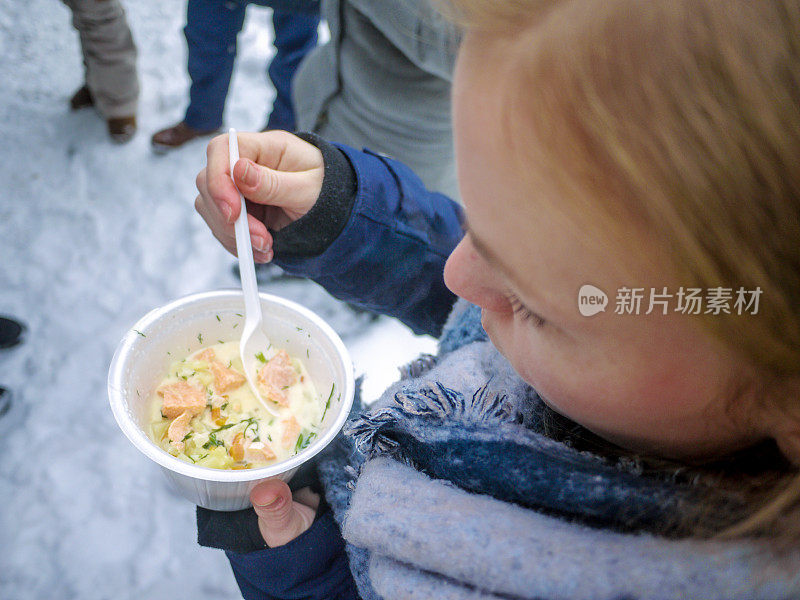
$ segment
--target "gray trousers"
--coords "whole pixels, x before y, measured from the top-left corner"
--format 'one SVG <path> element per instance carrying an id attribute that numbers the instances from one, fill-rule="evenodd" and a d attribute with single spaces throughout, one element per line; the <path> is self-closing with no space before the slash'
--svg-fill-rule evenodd
<path id="1" fill-rule="evenodd" d="M 85 70 L 85 81 L 93 97 L 96 108 L 106 118 L 135 116 L 139 92 L 139 84 L 136 69 L 137 50 L 122 7 L 119 0 L 63 0 L 71 9 L 73 17 L 73 25 L 79 33 Z"/>

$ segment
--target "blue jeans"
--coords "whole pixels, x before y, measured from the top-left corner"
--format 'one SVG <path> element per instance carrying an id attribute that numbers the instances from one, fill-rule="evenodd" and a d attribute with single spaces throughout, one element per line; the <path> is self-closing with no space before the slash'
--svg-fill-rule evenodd
<path id="1" fill-rule="evenodd" d="M 301 60 L 317 44 L 317 28 L 319 21 L 319 4 L 313 1 L 291 3 L 292 9 L 279 1 L 259 0 L 188 0 L 187 23 L 184 29 L 188 47 L 188 71 L 191 79 L 190 100 L 184 119 L 187 125 L 202 132 L 220 128 L 237 49 L 237 37 L 243 26 L 247 5 L 251 3 L 273 7 L 273 19 L 276 53 L 267 71 L 276 91 L 276 98 L 267 124 L 269 128 L 294 130 L 295 120 L 291 97 L 292 78 Z"/>

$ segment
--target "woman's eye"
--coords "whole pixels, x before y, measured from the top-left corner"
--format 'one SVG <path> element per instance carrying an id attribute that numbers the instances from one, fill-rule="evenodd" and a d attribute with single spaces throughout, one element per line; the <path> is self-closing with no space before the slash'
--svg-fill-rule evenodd
<path id="1" fill-rule="evenodd" d="M 533 326 L 539 328 L 543 327 L 546 322 L 541 316 L 527 308 L 517 296 L 512 293 L 507 293 L 507 299 L 512 308 L 513 313 L 520 316 L 523 321 L 530 321 Z"/>

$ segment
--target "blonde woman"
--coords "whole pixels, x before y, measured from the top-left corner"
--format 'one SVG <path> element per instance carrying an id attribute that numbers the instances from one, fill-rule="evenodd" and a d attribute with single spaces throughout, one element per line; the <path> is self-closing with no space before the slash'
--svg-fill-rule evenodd
<path id="1" fill-rule="evenodd" d="M 406 168 L 385 157 L 286 134 L 243 135 L 233 176 L 253 207 L 250 227 L 257 258 L 313 278 L 335 295 L 400 318 L 417 331 L 441 335 L 440 354 L 410 365 L 381 399 L 352 420 L 341 439 L 318 463 L 319 482 L 293 493 L 281 482 L 265 482 L 251 493 L 255 510 L 226 516 L 200 511 L 200 543 L 225 548 L 245 598 L 786 599 L 800 597 L 800 165 L 800 3 L 795 0 L 543 1 L 451 0 L 449 10 L 466 29 L 454 81 L 454 130 L 463 211 L 440 195 L 428 193 Z M 209 145 L 207 168 L 199 174 L 197 208 L 223 246 L 233 250 L 237 196 L 227 174 L 227 141 L 221 137 Z"/>

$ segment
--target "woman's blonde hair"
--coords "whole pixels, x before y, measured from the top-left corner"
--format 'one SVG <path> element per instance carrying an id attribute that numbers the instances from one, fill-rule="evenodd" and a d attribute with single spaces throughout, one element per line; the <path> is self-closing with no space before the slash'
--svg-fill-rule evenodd
<path id="1" fill-rule="evenodd" d="M 800 0 L 561 0 L 443 0 L 448 14 L 470 30 L 482 30 L 504 39 L 514 38 L 508 60 L 515 62 L 506 97 L 505 133 L 520 162 L 542 161 L 563 186 L 566 198 L 595 219 L 596 224 L 624 236 L 625 223 L 642 222 L 670 254 L 682 285 L 701 288 L 761 290 L 758 314 L 700 315 L 703 325 L 754 367 L 764 388 L 763 398 L 800 423 L 800 248 Z M 726 532 L 732 535 L 773 535 L 778 529 L 796 541 L 800 538 L 800 480 L 793 471 L 752 504 L 758 507 Z M 547 148 L 547 155 L 531 155 L 531 148 Z"/>

